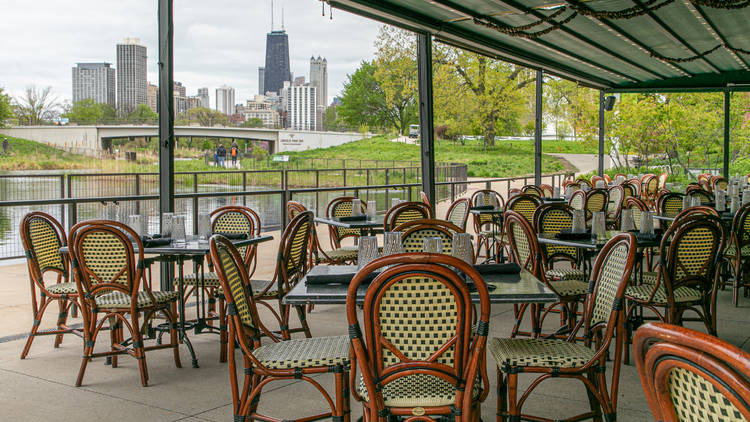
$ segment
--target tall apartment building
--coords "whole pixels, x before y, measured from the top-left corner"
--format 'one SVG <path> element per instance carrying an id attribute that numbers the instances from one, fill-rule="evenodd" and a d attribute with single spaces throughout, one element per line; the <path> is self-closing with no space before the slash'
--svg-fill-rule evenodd
<path id="1" fill-rule="evenodd" d="M 286 81 L 283 88 L 286 103 L 287 119 L 287 127 L 296 130 L 316 130 L 317 126 L 317 89 L 309 84 L 303 85 L 293 85 Z"/>
<path id="2" fill-rule="evenodd" d="M 116 48 L 117 68 L 117 105 L 120 112 L 135 109 L 136 105 L 147 104 L 147 50 L 145 46 L 140 45 L 140 38 L 126 38 L 121 44 L 117 44 Z"/>
<path id="3" fill-rule="evenodd" d="M 268 97 L 261 95 L 256 95 L 253 100 L 247 100 L 246 105 L 241 105 L 237 106 L 237 113 L 243 116 L 243 120 L 246 121 L 253 118 L 257 118 L 264 122 L 262 126 L 272 128 L 279 127 L 281 122 L 279 113 L 273 109 L 273 105 L 271 101 Z"/>
<path id="4" fill-rule="evenodd" d="M 264 72 L 264 92 L 279 92 L 283 87 L 285 81 L 291 81 L 291 76 L 289 54 L 288 36 L 284 29 L 280 30 L 273 30 L 267 34 L 265 63 Z"/>
<path id="5" fill-rule="evenodd" d="M 265 93 L 265 67 L 259 67 L 258 70 L 258 94 L 260 95 L 264 95 Z"/>
<path id="6" fill-rule="evenodd" d="M 72 69 L 72 89 L 73 103 L 86 99 L 92 99 L 97 103 L 107 104 L 113 107 L 116 107 L 116 96 L 115 69 L 111 67 L 111 63 L 78 63 Z"/>
<path id="7" fill-rule="evenodd" d="M 147 86 L 147 104 L 151 109 L 153 111 L 158 113 L 158 100 L 159 90 L 158 86 L 150 83 Z"/>
<path id="8" fill-rule="evenodd" d="M 200 107 L 206 108 L 210 108 L 210 103 L 209 92 L 207 87 L 202 87 L 204 88 L 199 88 L 198 91 L 197 97 L 200 98 Z"/>
<path id="9" fill-rule="evenodd" d="M 318 105 L 325 106 L 328 102 L 328 84 L 327 61 L 326 59 L 319 56 L 318 58 L 311 57 L 310 62 L 310 84 L 317 88 L 317 101 Z"/>
<path id="10" fill-rule="evenodd" d="M 235 89 L 225 85 L 216 89 L 215 93 L 216 109 L 224 114 L 229 115 L 235 114 Z"/>

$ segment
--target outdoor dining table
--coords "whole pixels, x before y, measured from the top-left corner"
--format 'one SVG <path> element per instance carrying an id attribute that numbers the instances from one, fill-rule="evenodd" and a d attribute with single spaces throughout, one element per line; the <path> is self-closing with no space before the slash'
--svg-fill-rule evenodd
<path id="1" fill-rule="evenodd" d="M 376 228 L 380 228 L 384 226 L 384 216 L 379 215 L 374 218 L 365 217 L 364 219 L 358 220 L 350 220 L 346 218 L 343 219 L 335 217 L 314 217 L 314 222 L 325 224 L 332 226 L 350 229 L 358 229 L 362 231 L 363 235 L 373 234 Z"/>
<path id="2" fill-rule="evenodd" d="M 199 275 L 197 287 L 201 287 L 204 280 L 204 268 L 203 264 L 204 258 L 209 252 L 209 241 L 199 241 L 196 236 L 183 243 L 172 243 L 168 245 L 162 245 L 149 247 L 144 245 L 143 255 L 156 255 L 156 257 L 147 259 L 147 265 L 154 261 L 176 263 L 178 272 L 178 305 L 179 309 L 178 324 L 179 339 L 185 343 L 190 353 L 193 367 L 198 368 L 198 361 L 191 342 L 186 333 L 186 329 L 193 328 L 195 334 L 201 334 L 202 330 L 209 327 L 206 323 L 206 311 L 202 288 L 199 289 L 200 295 L 197 299 L 196 309 L 198 316 L 196 320 L 189 322 L 185 320 L 184 281 L 184 265 L 187 260 L 192 260 Z M 244 239 L 232 240 L 233 245 L 239 248 L 273 240 L 273 235 L 260 235 Z M 154 329 L 163 332 L 170 330 L 168 324 L 161 324 Z M 67 245 L 59 249 L 62 254 L 68 254 L 69 250 Z M 172 284 L 170 279 L 167 285 Z"/>
<path id="3" fill-rule="evenodd" d="M 560 197 L 542 197 L 541 199 L 544 204 L 550 204 L 567 203 L 567 199 Z"/>
<path id="4" fill-rule="evenodd" d="M 357 270 L 357 266 L 316 266 L 291 289 L 283 299 L 284 304 L 295 305 L 324 304 L 346 304 L 348 285 Z M 483 279 L 487 285 L 491 303 L 550 303 L 558 301 L 559 297 L 540 280 L 527 271 L 522 269 L 520 273 L 510 274 L 482 274 Z M 323 277 L 328 276 L 337 282 L 328 284 L 308 284 L 306 279 L 311 276 Z M 357 303 L 363 303 L 368 285 L 363 283 L 359 288 L 357 295 Z M 479 302 L 479 295 L 472 294 L 473 302 Z M 342 276 L 349 280 L 343 283 Z"/>
<path id="5" fill-rule="evenodd" d="M 491 231 L 490 229 L 491 240 L 488 240 L 487 247 L 487 251 L 488 255 L 485 263 L 489 262 L 493 260 L 497 263 L 501 263 L 503 261 L 502 248 L 500 249 L 501 253 L 499 257 L 496 252 L 497 248 L 498 236 L 497 227 L 502 227 L 503 213 L 503 209 L 495 207 L 491 208 L 479 207 L 470 207 L 470 213 L 474 215 L 489 215 L 491 219 Z"/>

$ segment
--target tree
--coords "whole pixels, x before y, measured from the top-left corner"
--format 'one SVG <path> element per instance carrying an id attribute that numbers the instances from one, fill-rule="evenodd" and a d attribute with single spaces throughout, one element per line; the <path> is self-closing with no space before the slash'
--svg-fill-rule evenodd
<path id="1" fill-rule="evenodd" d="M 26 88 L 24 95 L 16 100 L 16 115 L 21 125 L 40 125 L 54 118 L 58 107 L 57 98 L 53 95 L 51 86 L 40 90 L 33 85 Z"/>
<path id="2" fill-rule="evenodd" d="M 211 127 L 218 125 L 229 126 L 229 120 L 226 115 L 218 111 L 207 108 L 199 107 L 190 109 L 183 113 L 181 113 L 178 119 L 178 123 L 182 125 L 189 125 L 194 122 L 197 122 L 200 126 L 207 127 Z"/>
<path id="3" fill-rule="evenodd" d="M 10 96 L 4 93 L 4 89 L 0 87 L 0 127 L 4 127 L 7 120 L 13 117 L 13 109 L 11 105 L 11 100 Z"/>
<path id="4" fill-rule="evenodd" d="M 96 103 L 94 99 L 85 99 L 73 104 L 70 109 L 63 113 L 62 116 L 68 118 L 70 122 L 82 125 L 93 125 L 101 123 L 104 117 L 104 110 L 101 104 Z"/>
<path id="5" fill-rule="evenodd" d="M 264 123 L 263 122 L 260 118 L 255 117 L 247 120 L 243 122 L 240 126 L 240 127 L 249 128 L 260 128 L 264 127 Z"/>
<path id="6" fill-rule="evenodd" d="M 388 26 L 382 26 L 375 43 L 377 50 L 376 55 L 374 76 L 384 95 L 385 106 L 380 114 L 385 123 L 394 128 L 401 134 L 406 134 L 409 126 L 418 122 L 418 106 L 416 50 L 416 37 L 412 33 Z"/>
<path id="7" fill-rule="evenodd" d="M 323 129 L 325 131 L 339 131 L 346 130 L 346 126 L 344 122 L 339 118 L 337 107 L 329 107 L 324 110 L 322 121 Z"/>
<path id="8" fill-rule="evenodd" d="M 385 107 L 385 97 L 380 86 L 374 76 L 376 66 L 371 62 L 363 61 L 358 69 L 352 74 L 347 76 L 347 80 L 344 84 L 341 100 L 341 105 L 337 107 L 337 112 L 341 120 L 351 127 L 358 127 L 363 124 L 373 127 L 383 127 L 383 115 Z"/>
<path id="9" fill-rule="evenodd" d="M 143 104 L 139 104 L 132 113 L 129 114 L 126 119 L 126 122 L 132 124 L 156 124 L 158 120 L 158 114 L 153 111 L 148 105 Z"/>

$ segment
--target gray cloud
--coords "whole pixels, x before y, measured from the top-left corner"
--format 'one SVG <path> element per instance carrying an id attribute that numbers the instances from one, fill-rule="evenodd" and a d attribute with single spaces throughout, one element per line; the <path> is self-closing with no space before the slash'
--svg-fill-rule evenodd
<path id="1" fill-rule="evenodd" d="M 60 99 L 71 99 L 71 69 L 76 62 L 99 61 L 115 62 L 115 45 L 126 37 L 138 37 L 148 49 L 148 78 L 153 84 L 158 82 L 157 58 L 157 8 L 155 0 L 131 0 L 126 2 L 79 0 L 63 3 L 47 0 L 2 0 L 3 23 L 0 27 L 0 86 L 5 88 L 13 95 L 19 95 L 27 85 L 51 86 Z M 213 104 L 214 89 L 223 84 L 234 86 L 238 103 L 257 94 L 257 68 L 265 63 L 265 35 L 270 29 L 270 0 L 176 0 L 175 5 L 175 79 L 187 86 L 189 95 L 194 95 L 199 87 L 208 86 Z M 347 75 L 355 70 L 361 60 L 372 58 L 374 51 L 373 45 L 379 23 L 335 9 L 333 20 L 321 15 L 321 3 L 316 0 L 275 0 L 275 29 L 281 28 L 281 5 L 284 9 L 284 25 L 289 35 L 291 68 L 295 76 L 309 76 L 309 56 L 325 56 L 329 64 L 329 96 L 333 97 L 341 90 Z"/>

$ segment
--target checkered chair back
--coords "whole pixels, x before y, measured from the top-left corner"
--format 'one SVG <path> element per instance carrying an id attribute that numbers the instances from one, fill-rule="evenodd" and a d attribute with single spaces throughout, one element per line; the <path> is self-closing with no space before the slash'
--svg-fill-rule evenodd
<path id="1" fill-rule="evenodd" d="M 543 197 L 551 198 L 554 194 L 554 189 L 551 185 L 545 184 L 541 184 L 539 187 L 542 193 Z"/>
<path id="2" fill-rule="evenodd" d="M 661 195 L 657 202 L 657 207 L 659 212 L 663 215 L 674 217 L 682 211 L 683 199 L 684 195 L 680 193 L 669 192 Z"/>
<path id="3" fill-rule="evenodd" d="M 215 235 L 210 240 L 209 251 L 219 282 L 222 287 L 229 312 L 238 339 L 246 340 L 258 334 L 258 323 L 257 309 L 252 296 L 248 274 L 242 268 L 244 264 L 242 255 L 225 236 Z"/>
<path id="4" fill-rule="evenodd" d="M 420 219 L 407 222 L 394 228 L 394 231 L 402 232 L 402 241 L 404 252 L 423 252 L 423 240 L 427 237 L 440 237 L 442 240 L 442 253 L 450 255 L 452 252 L 452 238 L 454 234 L 462 232 L 460 228 L 451 223 L 442 220 L 428 219 Z"/>
<path id="5" fill-rule="evenodd" d="M 326 210 L 326 216 L 329 218 L 334 218 L 347 217 L 352 215 L 352 200 L 357 198 L 345 196 L 336 198 L 330 201 Z M 329 225 L 329 236 L 332 248 L 337 249 L 341 247 L 341 240 L 342 240 L 348 237 L 359 237 L 362 232 L 358 229 L 342 228 Z M 364 214 L 366 205 L 363 201 L 362 204 L 362 211 Z"/>
<path id="6" fill-rule="evenodd" d="M 660 253 L 662 258 L 661 277 L 668 298 L 674 296 L 674 291 L 680 287 L 685 286 L 696 288 L 705 294 L 709 294 L 715 289 L 718 278 L 718 267 L 720 253 L 723 249 L 725 236 L 723 224 L 719 218 L 713 215 L 704 214 L 685 217 L 675 220 L 665 235 L 660 246 Z"/>
<path id="7" fill-rule="evenodd" d="M 224 234 L 245 234 L 249 238 L 261 234 L 256 225 L 256 221 L 259 221 L 257 215 L 252 209 L 242 206 L 223 206 L 211 212 L 212 228 L 213 233 Z M 254 271 L 255 259 L 257 256 L 257 245 L 251 245 L 238 248 L 246 267 L 251 275 Z"/>
<path id="8" fill-rule="evenodd" d="M 292 219 L 293 218 L 300 213 L 307 211 L 307 208 L 302 204 L 296 201 L 291 201 L 287 201 L 286 207 L 288 218 Z"/>
<path id="9" fill-rule="evenodd" d="M 503 198 L 499 193 L 493 190 L 485 189 L 476 191 L 472 194 L 471 201 L 472 206 L 487 206 L 492 205 L 502 210 L 505 206 Z M 492 215 L 486 214 L 473 214 L 475 232 L 478 233 L 485 229 L 489 229 L 491 224 L 496 224 L 493 219 Z M 482 193 L 484 198 L 483 203 L 479 203 L 480 198 L 478 194 Z M 500 231 L 501 227 L 496 227 L 496 231 Z"/>
<path id="10" fill-rule="evenodd" d="M 527 186 L 523 186 L 521 190 L 523 194 L 529 195 L 537 197 L 541 197 L 543 196 L 540 188 L 534 185 L 525 185 Z"/>
<path id="11" fill-rule="evenodd" d="M 521 194 L 509 199 L 506 206 L 506 211 L 509 210 L 516 212 L 523 216 L 531 224 L 533 224 L 533 215 L 537 208 L 542 205 L 541 198 L 529 195 Z"/>
<path id="12" fill-rule="evenodd" d="M 578 178 L 577 183 L 582 190 L 586 190 L 592 187 L 591 182 L 585 179 L 579 179 Z"/>
<path id="13" fill-rule="evenodd" d="M 733 241 L 738 249 L 737 250 L 741 251 L 743 247 L 750 245 L 750 204 L 745 204 L 739 208 L 733 220 L 731 231 L 732 231 Z"/>
<path id="14" fill-rule="evenodd" d="M 728 186 L 728 181 L 726 178 L 719 176 L 714 176 L 711 181 L 712 191 L 721 190 L 726 191 Z"/>
<path id="15" fill-rule="evenodd" d="M 382 403 L 381 392 L 386 389 L 399 389 L 400 395 L 409 397 L 425 408 L 436 406 L 447 399 L 457 408 L 467 410 L 464 404 L 464 394 L 469 394 L 477 388 L 475 384 L 484 352 L 490 307 L 487 289 L 481 277 L 472 267 L 461 260 L 448 255 L 416 253 L 386 256 L 370 263 L 358 272 L 350 284 L 347 296 L 347 316 L 353 353 L 361 370 L 364 385 L 371 400 Z M 476 330 L 472 335 L 472 296 L 463 277 L 454 269 L 465 274 L 476 286 L 479 300 Z M 361 330 L 356 292 L 371 273 L 383 269 L 368 286 L 362 308 Z M 446 384 L 455 388 L 443 388 Z"/>
<path id="16" fill-rule="evenodd" d="M 701 203 L 703 204 L 711 202 L 715 201 L 714 200 L 713 194 L 705 189 L 692 189 L 689 193 L 692 197 L 696 197 L 700 198 Z"/>
<path id="17" fill-rule="evenodd" d="M 313 223 L 313 214 L 310 210 L 299 214 L 291 220 L 282 234 L 277 261 L 277 277 L 279 295 L 285 294 L 308 272 L 308 247 L 311 236 Z"/>
<path id="18" fill-rule="evenodd" d="M 594 212 L 602 212 L 606 211 L 609 200 L 609 196 L 606 189 L 598 188 L 600 189 L 592 189 L 586 192 L 586 196 L 584 208 L 586 211 L 586 216 L 587 220 L 591 218 Z"/>
<path id="19" fill-rule="evenodd" d="M 68 257 L 60 253 L 59 249 L 67 244 L 66 236 L 61 224 L 51 215 L 41 212 L 30 212 L 23 217 L 20 224 L 20 234 L 26 257 L 30 276 L 32 283 L 36 283 L 41 289 L 45 289 L 43 277 L 44 273 L 51 271 L 66 279 L 68 278 Z"/>
<path id="20" fill-rule="evenodd" d="M 641 216 L 644 211 L 648 211 L 648 206 L 640 199 L 634 196 L 626 198 L 625 203 L 625 208 L 631 209 L 633 214 L 634 225 L 637 230 L 640 230 L 641 224 Z"/>
<path id="21" fill-rule="evenodd" d="M 572 229 L 573 209 L 564 204 L 545 204 L 538 208 L 534 215 L 534 227 L 537 233 L 555 234 L 560 233 L 562 229 Z M 539 246 L 542 254 L 543 264 L 548 265 L 557 260 L 566 260 L 573 263 L 577 262 L 577 252 L 576 248 L 564 246 L 541 244 Z"/>
<path id="22" fill-rule="evenodd" d="M 540 250 L 536 238 L 536 236 L 528 220 L 522 214 L 508 209 L 504 214 L 504 225 L 505 233 L 511 248 L 512 254 L 511 259 L 525 269 L 536 276 L 544 272 L 539 270 L 539 264 L 538 259 Z"/>
<path id="23" fill-rule="evenodd" d="M 614 220 L 618 220 L 620 216 L 621 211 L 624 198 L 624 188 L 620 185 L 615 185 L 608 188 L 608 201 L 606 206 L 606 210 L 608 219 Z"/>
<path id="24" fill-rule="evenodd" d="M 584 210 L 586 198 L 586 194 L 583 190 L 578 190 L 573 193 L 568 201 L 568 205 L 575 210 Z"/>
<path id="25" fill-rule="evenodd" d="M 658 187 L 657 187 L 659 190 L 664 189 L 668 178 L 668 174 L 666 173 L 661 173 L 658 177 Z"/>
<path id="26" fill-rule="evenodd" d="M 750 354 L 731 344 L 713 336 L 686 328 L 664 323 L 647 323 L 635 332 L 634 343 L 635 362 L 642 385 L 655 420 L 667 422 L 692 421 L 750 421 Z"/>
<path id="27" fill-rule="evenodd" d="M 104 220 L 90 220 L 76 224 L 71 230 L 70 246 L 73 265 L 79 290 L 89 297 L 111 292 L 121 292 L 133 298 L 132 304 L 135 305 L 142 275 L 143 263 L 143 246 L 137 233 L 126 225 L 116 221 Z"/>
<path id="28" fill-rule="evenodd" d="M 428 205 L 423 202 L 414 201 L 412 202 L 403 202 L 392 207 L 386 212 L 384 219 L 384 231 L 393 231 L 395 227 L 410 221 L 420 219 L 427 219 L 431 218 L 431 211 Z"/>
<path id="29" fill-rule="evenodd" d="M 446 220 L 452 223 L 464 231 L 466 228 L 466 224 L 468 217 L 470 206 L 470 202 L 468 198 L 459 198 L 452 203 L 448 210 L 446 214 Z"/>

